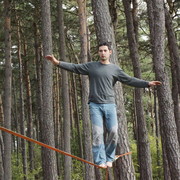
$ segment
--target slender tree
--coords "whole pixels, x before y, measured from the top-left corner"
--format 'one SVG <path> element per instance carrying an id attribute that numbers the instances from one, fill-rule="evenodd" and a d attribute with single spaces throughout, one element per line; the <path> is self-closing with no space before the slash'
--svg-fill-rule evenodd
<path id="1" fill-rule="evenodd" d="M 165 24 L 167 32 L 168 41 L 168 45 L 170 54 L 171 61 L 172 83 L 172 94 L 174 105 L 174 112 L 176 123 L 178 136 L 179 144 L 180 142 L 180 110 L 179 106 L 180 86 L 180 53 L 179 55 L 177 40 L 175 36 L 174 30 L 172 24 L 172 19 L 169 12 L 168 11 L 166 7 L 165 9 Z"/>
<path id="2" fill-rule="evenodd" d="M 18 31 L 17 29 L 18 41 L 18 51 L 19 67 L 19 90 L 20 96 L 19 94 L 20 100 L 20 131 L 22 135 L 25 135 L 25 116 L 24 99 L 24 91 L 23 74 L 23 65 L 22 58 L 21 53 L 22 55 L 22 50 L 21 45 L 22 47 L 21 39 L 20 26 L 20 22 L 17 18 L 18 27 L 17 25 Z M 27 178 L 27 153 L 26 142 L 23 138 L 21 141 L 21 150 L 23 166 L 24 180 L 28 179 Z"/>
<path id="3" fill-rule="evenodd" d="M 28 60 L 25 60 L 24 63 L 25 84 L 26 90 L 26 95 L 27 101 L 26 99 L 27 105 L 27 136 L 31 138 L 33 138 L 33 123 L 32 106 L 32 95 L 31 88 L 30 77 L 28 67 Z M 28 149 L 29 157 L 30 167 L 30 171 L 32 172 L 34 168 L 34 157 L 33 159 L 34 153 L 33 151 L 34 145 L 32 142 L 28 142 Z M 26 45 L 23 47 L 25 47 L 24 52 L 25 52 L 24 54 L 25 58 L 27 54 L 26 53 Z"/>
<path id="4" fill-rule="evenodd" d="M 156 137 L 155 135 L 156 139 L 156 160 L 157 164 L 155 164 L 159 167 L 161 162 L 160 159 L 161 155 L 160 150 L 160 127 L 159 123 L 158 108 L 157 95 L 157 91 L 155 87 L 154 90 L 154 111 L 155 127 L 155 131 Z M 161 175 L 161 169 L 158 169 L 158 177 L 162 176 Z"/>
<path id="5" fill-rule="evenodd" d="M 4 90 L 4 103 L 3 101 L 4 109 L 4 127 L 10 129 L 11 129 L 11 109 L 12 103 L 11 98 L 12 94 L 11 90 L 12 84 L 12 76 L 11 57 L 11 13 L 11 4 L 9 0 L 4 0 L 5 20 L 4 28 L 5 36 L 5 71 Z M 11 152 L 12 148 L 11 143 L 12 142 L 11 135 L 6 133 L 4 133 L 4 150 L 3 154 L 4 174 L 4 180 L 10 180 L 12 179 L 11 160 Z"/>
<path id="6" fill-rule="evenodd" d="M 165 21 L 164 6 L 163 1 L 159 0 L 152 0 L 154 12 L 154 37 L 153 42 L 153 53 L 154 65 L 156 77 L 156 79 L 161 81 L 162 82 L 162 86 L 158 87 L 158 99 L 160 110 L 160 114 L 161 118 L 160 119 L 161 131 L 162 131 L 164 135 L 164 139 L 163 140 L 165 144 L 165 149 L 168 161 L 170 173 L 173 180 L 179 180 L 180 178 L 180 170 L 179 166 L 180 162 L 180 149 L 177 134 L 177 130 L 174 115 L 174 109 L 172 100 L 170 87 L 169 83 L 169 79 L 165 69 L 164 54 L 164 42 L 165 36 L 164 38 L 165 26 Z"/>
<path id="7" fill-rule="evenodd" d="M 60 107 L 61 109 L 60 102 L 60 74 L 59 69 L 55 68 L 57 69 L 54 69 L 55 79 L 54 77 L 53 93 L 53 103 L 54 115 L 55 131 L 55 140 L 56 148 L 61 149 L 60 146 L 61 142 L 60 141 L 61 139 L 60 132 L 61 134 L 60 129 Z M 57 160 L 57 167 L 59 177 L 61 175 L 60 160 L 60 154 L 58 153 L 56 154 Z"/>
<path id="8" fill-rule="evenodd" d="M 71 146 L 70 148 L 71 141 L 70 143 L 71 138 L 71 134 L 70 115 L 70 106 L 69 101 L 70 103 L 69 94 L 69 88 L 67 71 L 63 70 L 62 71 L 62 88 L 63 106 L 63 118 L 64 136 L 64 150 L 69 153 L 71 153 Z M 63 13 L 62 4 L 63 0 L 59 0 L 57 1 L 58 5 L 58 17 L 59 35 L 59 41 L 61 46 L 59 48 L 59 52 L 61 59 L 65 60 L 64 61 L 68 60 L 66 58 L 66 46 L 65 41 L 64 24 Z M 71 180 L 71 163 L 72 161 L 70 157 L 66 156 L 65 155 L 64 174 L 64 179 L 67 180 Z"/>
<path id="9" fill-rule="evenodd" d="M 35 57 L 36 75 L 36 87 L 37 91 L 36 92 L 37 110 L 37 114 L 36 119 L 37 117 L 36 123 L 37 135 L 37 139 L 41 139 L 39 131 L 40 132 L 43 130 L 39 128 L 43 127 L 42 126 L 41 124 L 43 121 L 43 115 L 42 111 L 43 107 L 42 98 L 42 63 L 41 54 L 42 54 L 41 50 L 41 46 L 39 38 L 40 34 L 39 35 L 39 30 L 36 23 L 34 23 L 34 37 Z M 36 21 L 36 20 L 37 19 L 33 20 Z"/>
<path id="10" fill-rule="evenodd" d="M 42 130 L 41 134 L 42 140 L 45 143 L 54 147 L 55 147 L 54 128 L 53 116 L 52 89 L 53 82 L 52 79 L 52 64 L 45 60 L 43 62 L 43 69 L 42 90 L 43 110 L 43 122 L 41 122 Z M 51 29 L 50 2 L 49 0 L 41 0 L 42 19 L 43 51 L 43 55 L 45 56 L 49 54 L 52 54 L 52 39 L 51 35 L 52 35 Z M 57 174 L 56 157 L 55 152 L 45 148 L 42 148 L 43 178 L 43 179 L 48 180 L 57 180 Z"/>
<path id="11" fill-rule="evenodd" d="M 142 180 L 146 179 L 147 180 L 151 180 L 152 178 L 151 157 L 150 153 L 150 149 L 148 139 L 148 133 L 144 116 L 144 110 L 142 100 L 142 90 L 138 88 L 135 88 L 135 104 L 136 116 L 137 124 L 136 122 L 137 128 L 137 139 L 138 153 L 138 157 L 140 168 L 139 167 L 140 173 L 140 179 Z M 123 3 L 125 11 L 126 18 L 127 34 L 130 52 L 130 54 L 132 61 L 134 73 L 134 76 L 141 79 L 141 71 L 140 67 L 138 50 L 137 33 L 137 26 L 135 29 L 134 24 L 138 24 L 137 23 L 133 23 L 133 19 L 137 19 L 135 17 L 133 18 L 131 11 L 131 5 L 130 1 L 123 0 Z M 134 16 L 138 16 L 135 13 Z"/>
<path id="12" fill-rule="evenodd" d="M 2 134 L 1 130 L 0 133 L 0 179 L 4 180 L 4 172 L 3 163 L 3 159 L 4 145 Z M 2 127 L 4 120 L 3 107 L 1 95 L 0 93 L 0 124 Z"/>
<path id="13" fill-rule="evenodd" d="M 89 86 L 88 82 L 89 84 L 88 77 L 86 76 L 82 76 L 81 81 L 82 79 L 82 116 L 84 136 L 84 144 L 85 152 L 84 150 L 85 155 L 85 159 L 90 160 L 88 161 L 93 161 L 92 152 L 91 130 L 91 128 L 89 116 L 89 110 L 87 102 L 88 102 Z M 88 62 L 88 40 L 87 29 L 86 4 L 86 0 L 77 0 L 78 6 L 79 18 L 80 26 L 80 30 L 81 50 L 81 54 L 80 59 L 81 57 L 81 63 L 85 63 Z M 87 163 L 85 166 L 86 168 L 85 179 L 88 180 L 94 179 L 94 167 L 90 166 Z"/>

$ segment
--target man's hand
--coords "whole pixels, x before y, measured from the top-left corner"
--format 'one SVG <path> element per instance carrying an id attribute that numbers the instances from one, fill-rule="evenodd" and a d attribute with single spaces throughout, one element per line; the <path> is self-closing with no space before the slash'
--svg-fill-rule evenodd
<path id="1" fill-rule="evenodd" d="M 154 86 L 163 84 L 159 81 L 150 81 L 149 84 L 149 86 Z"/>
<path id="2" fill-rule="evenodd" d="M 53 64 L 57 65 L 61 62 L 59 61 L 52 55 L 48 55 L 46 56 L 45 57 L 45 58 L 53 63 Z"/>

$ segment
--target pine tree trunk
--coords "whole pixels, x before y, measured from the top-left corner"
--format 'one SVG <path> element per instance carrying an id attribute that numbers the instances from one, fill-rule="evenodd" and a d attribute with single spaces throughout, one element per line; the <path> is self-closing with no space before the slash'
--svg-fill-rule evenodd
<path id="1" fill-rule="evenodd" d="M 69 102 L 70 102 L 69 96 L 68 77 L 67 72 L 64 70 L 62 70 L 62 89 L 63 107 L 63 111 L 64 129 L 64 151 L 71 153 L 70 141 L 71 139 L 71 133 L 70 116 L 70 106 Z M 60 43 L 59 53 L 62 59 L 65 61 L 67 60 L 66 57 L 66 49 L 64 27 L 63 11 L 62 6 L 62 0 L 59 0 L 57 1 L 58 5 L 58 16 L 59 34 L 59 39 Z M 72 160 L 70 157 L 66 156 L 65 155 L 64 173 L 64 179 L 67 180 L 71 180 L 71 164 Z"/>
<path id="2" fill-rule="evenodd" d="M 10 11 L 11 13 L 10 6 L 11 4 L 9 0 L 4 0 L 5 18 L 4 30 L 5 32 L 5 70 L 4 89 L 4 99 L 3 103 L 4 107 L 3 106 L 4 114 L 4 127 L 8 129 L 11 129 L 11 108 L 12 104 L 11 100 L 12 92 L 11 93 L 12 85 L 12 77 L 11 58 L 11 24 Z M 11 135 L 7 133 L 4 133 L 4 150 L 3 155 L 4 175 L 4 180 L 10 180 L 12 179 L 11 153 L 12 145 L 11 147 L 12 140 Z"/>
<path id="3" fill-rule="evenodd" d="M 61 69 L 55 68 L 54 71 L 55 76 L 54 81 L 53 90 L 54 94 L 53 99 L 54 118 L 55 128 L 55 140 L 56 148 L 60 149 L 60 143 L 61 145 L 60 138 L 61 140 L 60 135 L 61 135 L 60 128 L 60 106 L 61 108 L 60 103 L 60 75 L 59 70 Z M 58 153 L 56 154 L 57 160 L 57 165 L 58 175 L 59 177 L 61 173 L 60 162 L 60 156 L 62 156 Z"/>
<path id="4" fill-rule="evenodd" d="M 40 133 L 44 130 L 42 128 L 43 118 L 43 114 L 42 93 L 42 65 L 41 54 L 42 54 L 40 45 L 40 41 L 38 37 L 39 37 L 39 31 L 37 27 L 36 23 L 34 23 L 34 42 L 35 62 L 36 70 L 35 68 L 36 74 L 36 85 L 35 83 L 36 91 L 35 97 L 36 99 L 36 116 L 35 120 L 36 128 L 36 138 L 37 140 L 42 142 L 42 133 Z M 37 174 L 39 175 L 36 175 L 35 179 L 40 179 L 41 176 L 42 178 L 42 174 Z M 40 165 L 42 168 L 42 162 L 41 160 Z"/>
<path id="5" fill-rule="evenodd" d="M 43 122 L 41 122 L 42 128 L 41 127 L 42 133 L 42 139 L 43 143 L 45 143 L 51 146 L 55 147 L 54 128 L 53 116 L 52 89 L 53 84 L 52 75 L 52 64 L 46 60 L 44 60 L 43 63 L 43 70 L 42 89 L 43 109 Z M 52 35 L 51 30 L 51 26 L 50 5 L 50 1 L 48 0 L 41 0 L 42 20 L 43 45 L 43 56 L 45 56 L 49 54 L 52 54 L 52 39 L 51 35 Z M 45 148 L 42 148 L 43 175 L 43 179 L 46 180 L 57 180 L 57 167 L 56 156 L 55 152 Z"/>
<path id="6" fill-rule="evenodd" d="M 23 67 L 21 53 L 21 41 L 20 28 L 20 24 L 18 19 L 18 51 L 19 67 L 19 82 L 20 96 L 19 94 L 20 100 L 20 131 L 22 135 L 25 135 L 25 118 L 24 101 L 24 91 L 23 74 Z M 27 178 L 27 154 L 26 141 L 23 139 L 21 139 L 21 150 L 23 166 L 24 180 L 28 179 Z"/>
<path id="7" fill-rule="evenodd" d="M 164 180 L 171 180 L 170 169 L 169 170 L 169 165 L 167 157 L 166 149 L 165 136 L 164 132 L 162 128 L 160 128 L 161 133 L 162 147 L 163 162 L 163 168 L 164 176 Z M 162 121 L 161 117 L 162 119 L 161 111 L 159 111 L 159 117 L 160 127 L 162 127 Z"/>
<path id="8" fill-rule="evenodd" d="M 155 71 L 156 75 L 156 79 L 162 82 L 162 84 L 158 89 L 158 96 L 160 111 L 161 119 L 160 117 L 161 125 L 161 131 L 163 131 L 164 137 L 165 149 L 168 161 L 170 173 L 173 180 L 179 180 L 180 178 L 180 170 L 179 166 L 180 162 L 180 149 L 177 134 L 177 130 L 174 115 L 174 109 L 172 100 L 171 93 L 168 76 L 165 70 L 164 53 L 164 42 L 165 36 L 164 38 L 165 27 L 164 6 L 163 1 L 159 0 L 153 0 L 154 18 L 154 34 L 153 55 Z"/>
<path id="9" fill-rule="evenodd" d="M 165 22 L 167 33 L 168 41 L 168 45 L 170 54 L 171 62 L 172 82 L 172 94 L 174 105 L 174 112 L 176 123 L 178 136 L 179 144 L 180 142 L 180 111 L 179 104 L 180 102 L 178 97 L 180 97 L 180 57 L 178 48 L 177 39 L 176 39 L 172 25 L 172 20 L 169 13 L 167 9 L 165 7 Z"/>
<path id="10" fill-rule="evenodd" d="M 3 180 L 4 180 L 4 174 L 3 161 L 3 147 L 4 145 L 2 135 L 2 131 L 0 131 L 0 179 Z"/>
<path id="11" fill-rule="evenodd" d="M 84 136 L 84 146 L 85 152 L 84 150 L 85 155 L 85 159 L 92 162 L 93 161 L 92 150 L 91 132 L 91 128 L 89 116 L 89 110 L 87 102 L 88 102 L 89 86 L 88 76 L 82 76 L 81 80 L 82 82 L 82 117 Z M 88 62 L 88 46 L 87 39 L 88 41 L 87 34 L 87 28 L 86 5 L 86 1 L 82 0 L 77 0 L 78 4 L 80 28 L 80 32 L 81 48 L 81 63 L 85 63 Z M 85 179 L 88 180 L 94 179 L 95 178 L 94 173 L 94 167 L 87 164 L 85 164 L 86 171 L 85 175 Z"/>
<path id="12" fill-rule="evenodd" d="M 158 109 L 157 95 L 157 91 L 155 87 L 154 92 L 154 111 L 155 127 L 155 131 L 156 137 L 155 135 L 156 141 L 156 158 L 157 166 L 159 167 L 161 166 L 160 161 L 160 155 L 161 157 L 160 150 L 160 142 L 159 144 L 160 140 L 160 126 L 159 122 Z M 161 169 L 158 168 L 158 177 L 161 177 Z"/>
<path id="13" fill-rule="evenodd" d="M 33 138 L 33 124 L 32 107 L 32 102 L 31 87 L 29 74 L 28 67 L 28 63 L 26 60 L 24 63 L 25 85 L 26 89 L 26 95 L 27 101 L 26 99 L 27 105 L 26 104 L 27 108 L 27 136 L 31 138 Z M 32 142 L 28 142 L 28 148 L 29 158 L 30 172 L 32 172 L 34 168 L 34 160 L 33 156 L 34 156 L 33 148 L 34 144 Z M 26 56 L 26 52 L 24 55 Z"/>
<path id="14" fill-rule="evenodd" d="M 72 77 L 72 82 L 73 80 L 72 85 L 72 87 L 74 91 L 74 102 L 75 116 L 75 120 L 76 118 L 75 122 L 77 126 L 78 135 L 79 139 L 79 145 L 80 153 L 80 157 L 84 158 L 82 157 L 84 157 L 83 153 L 84 155 L 83 150 L 83 145 L 82 134 L 81 130 L 80 115 L 80 111 L 78 107 L 78 100 L 77 85 L 76 86 L 77 82 L 75 78 L 76 74 L 75 76 L 73 72 Z M 79 79 L 81 78 L 77 79 L 80 81 Z"/>
<path id="15" fill-rule="evenodd" d="M 172 22 L 172 19 L 169 12 L 168 11 L 166 7 L 165 9 L 165 24 L 167 32 L 168 39 L 170 47 L 170 51 L 172 52 L 174 59 L 175 67 L 176 73 L 177 71 L 177 76 L 176 76 L 178 84 L 178 91 L 180 96 L 180 57 L 178 45 L 176 36 L 175 35 Z"/>
<path id="16" fill-rule="evenodd" d="M 3 159 L 4 145 L 2 134 L 2 131 L 0 131 L 0 179 L 3 180 L 4 180 L 4 172 L 3 163 Z M 3 107 L 1 95 L 0 93 L 0 126 L 2 126 L 4 121 Z"/>
<path id="17" fill-rule="evenodd" d="M 38 133 L 42 131 L 42 129 L 39 129 L 42 127 L 41 122 L 43 122 L 43 118 L 42 107 L 43 109 L 42 98 L 42 68 L 41 53 L 42 55 L 40 44 L 38 37 L 39 36 L 37 26 L 35 22 L 34 25 L 34 36 L 35 52 L 35 57 L 36 73 L 36 87 L 37 89 L 36 94 L 37 110 L 36 126 L 37 138 L 39 140 L 41 140 L 41 133 Z"/>
<path id="18" fill-rule="evenodd" d="M 137 120 L 137 135 L 138 145 L 137 143 L 138 149 L 138 157 L 140 168 L 139 167 L 140 173 L 140 179 L 142 180 L 146 179 L 147 180 L 152 180 L 152 175 L 151 158 L 150 149 L 148 139 L 148 133 L 146 125 L 146 122 L 144 118 L 144 110 L 142 102 L 142 90 L 136 87 L 135 92 L 135 105 Z M 123 0 L 126 18 L 127 34 L 130 52 L 130 54 L 132 61 L 134 73 L 134 76 L 141 79 L 141 73 L 139 59 L 138 51 L 137 34 L 135 36 L 135 33 L 132 14 L 131 11 L 131 4 L 129 1 Z"/>
<path id="19" fill-rule="evenodd" d="M 111 56 L 111 62 L 115 64 L 118 64 L 117 54 L 115 41 L 114 32 L 112 25 L 111 18 L 109 13 L 108 2 L 107 0 L 103 0 L 95 1 L 97 0 L 92 0 L 92 4 L 94 16 L 96 30 L 97 38 L 99 43 L 104 42 L 112 42 L 112 48 L 113 52 Z M 117 111 L 118 117 L 118 123 L 119 127 L 118 132 L 119 138 L 118 142 L 117 151 L 115 151 L 119 154 L 122 154 L 126 152 L 129 152 L 129 146 L 127 128 L 127 122 L 125 114 L 125 109 L 124 105 L 123 92 L 122 87 L 120 83 L 118 83 L 115 88 L 116 96 Z M 123 179 L 129 180 L 133 180 L 135 179 L 134 168 L 132 162 L 132 160 L 130 155 L 129 155 L 118 159 L 115 164 L 114 169 L 114 175 L 116 180 Z"/>

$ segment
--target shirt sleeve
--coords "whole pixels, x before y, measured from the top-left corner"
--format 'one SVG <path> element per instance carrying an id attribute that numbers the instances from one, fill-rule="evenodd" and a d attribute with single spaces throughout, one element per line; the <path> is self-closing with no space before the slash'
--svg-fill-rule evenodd
<path id="1" fill-rule="evenodd" d="M 89 71 L 88 63 L 81 64 L 77 64 L 71 63 L 60 61 L 59 65 L 56 65 L 59 67 L 63 69 L 77 74 L 88 75 Z"/>
<path id="2" fill-rule="evenodd" d="M 118 81 L 119 81 L 130 86 L 136 87 L 138 88 L 142 88 L 149 87 L 149 81 L 147 81 L 133 77 L 132 77 L 127 74 L 121 69 L 119 69 L 118 76 Z"/>

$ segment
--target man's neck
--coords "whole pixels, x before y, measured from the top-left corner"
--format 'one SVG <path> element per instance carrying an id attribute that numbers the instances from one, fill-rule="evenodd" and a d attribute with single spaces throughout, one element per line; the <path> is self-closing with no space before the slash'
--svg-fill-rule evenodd
<path id="1" fill-rule="evenodd" d="M 103 64 L 110 64 L 110 61 L 108 60 L 101 60 L 99 61 Z"/>

